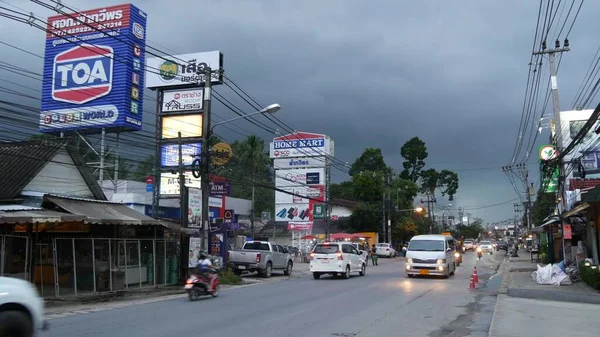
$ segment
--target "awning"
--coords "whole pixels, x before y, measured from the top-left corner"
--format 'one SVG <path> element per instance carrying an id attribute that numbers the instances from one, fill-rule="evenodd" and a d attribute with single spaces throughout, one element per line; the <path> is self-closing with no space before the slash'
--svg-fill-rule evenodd
<path id="1" fill-rule="evenodd" d="M 591 206 L 586 202 L 587 203 L 583 203 L 575 207 L 569 211 L 562 214 L 563 218 L 567 218 L 575 215 L 582 212 Z"/>
<path id="2" fill-rule="evenodd" d="M 51 203 L 71 214 L 76 215 L 83 216 L 85 223 L 94 224 L 133 225 L 157 225 L 167 227 L 162 221 L 154 219 L 130 208 L 122 204 L 110 202 L 85 199 L 70 198 L 46 195 L 44 198 L 44 203 Z"/>
<path id="3" fill-rule="evenodd" d="M 30 210 L 26 211 L 4 211 L 0 212 L 0 223 L 7 224 L 41 223 L 46 223 L 50 222 L 55 223 L 61 222 L 80 221 L 84 220 L 85 216 L 71 214 L 67 213 L 48 210 Z"/>

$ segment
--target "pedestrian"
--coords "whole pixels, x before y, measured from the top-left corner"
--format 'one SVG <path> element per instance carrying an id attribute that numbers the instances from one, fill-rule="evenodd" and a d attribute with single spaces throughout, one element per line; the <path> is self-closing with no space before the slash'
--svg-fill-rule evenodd
<path id="1" fill-rule="evenodd" d="M 378 265 L 378 257 L 376 253 L 376 247 L 374 243 L 371 248 L 371 252 L 372 262 L 374 266 Z"/>

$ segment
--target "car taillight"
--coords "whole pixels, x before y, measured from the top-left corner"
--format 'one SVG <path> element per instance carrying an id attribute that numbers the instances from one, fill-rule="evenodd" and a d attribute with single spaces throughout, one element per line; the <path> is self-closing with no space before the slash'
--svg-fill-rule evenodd
<path id="1" fill-rule="evenodd" d="M 310 253 L 309 255 L 309 259 L 312 260 L 314 259 L 315 255 L 314 253 Z"/>
<path id="2" fill-rule="evenodd" d="M 262 256 L 263 255 L 259 252 L 258 254 L 257 252 L 256 259 L 256 263 L 260 263 Z"/>
<path id="3" fill-rule="evenodd" d="M 386 251 L 389 251 L 391 249 L 387 248 Z"/>
<path id="4" fill-rule="evenodd" d="M 338 260 L 343 260 L 343 256 L 342 252 L 339 251 L 337 252 Z"/>

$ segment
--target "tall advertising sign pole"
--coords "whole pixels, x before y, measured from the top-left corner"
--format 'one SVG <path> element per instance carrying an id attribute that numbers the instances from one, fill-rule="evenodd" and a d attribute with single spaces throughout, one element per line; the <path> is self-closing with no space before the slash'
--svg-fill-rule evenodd
<path id="1" fill-rule="evenodd" d="M 201 180 L 202 200 L 202 208 L 201 249 L 204 250 L 208 248 L 207 236 L 207 229 L 209 226 L 209 198 L 210 194 L 209 175 L 210 157 L 209 148 L 209 144 L 211 125 L 211 86 L 212 70 L 208 66 L 204 68 L 204 93 L 203 102 L 204 112 L 202 130 L 201 166 L 202 168 Z"/>

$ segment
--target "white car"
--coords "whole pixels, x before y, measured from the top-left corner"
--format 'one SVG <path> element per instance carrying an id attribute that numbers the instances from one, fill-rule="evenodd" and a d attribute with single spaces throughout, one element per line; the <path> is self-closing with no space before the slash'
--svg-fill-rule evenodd
<path id="1" fill-rule="evenodd" d="M 0 277 L 0 336 L 33 336 L 39 330 L 46 330 L 48 325 L 44 318 L 44 301 L 39 295 L 36 287 L 32 284 L 26 281 L 19 279 L 7 277 Z"/>
<path id="2" fill-rule="evenodd" d="M 493 250 L 493 246 L 491 242 L 492 241 L 481 241 L 479 245 L 479 246 L 482 250 L 483 251 L 491 251 Z"/>
<path id="3" fill-rule="evenodd" d="M 378 256 L 391 258 L 396 256 L 396 251 L 392 246 L 390 243 L 378 243 L 376 246 L 376 255 Z"/>
<path id="4" fill-rule="evenodd" d="M 475 244 L 473 240 L 465 240 L 463 244 L 464 249 L 467 251 L 472 250 L 474 251 L 476 247 L 475 248 Z"/>
<path id="5" fill-rule="evenodd" d="M 351 273 L 358 272 L 360 276 L 364 276 L 366 272 L 366 261 L 355 247 L 351 243 L 337 242 L 325 242 L 316 245 L 310 255 L 310 271 L 313 275 L 314 279 L 319 279 L 321 275 L 326 274 L 343 276 L 345 279 L 349 278 Z"/>

